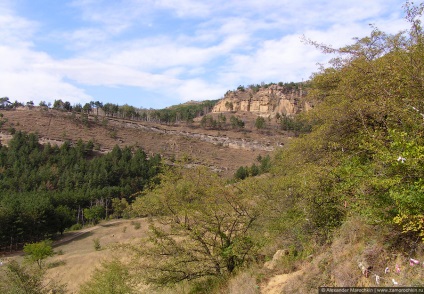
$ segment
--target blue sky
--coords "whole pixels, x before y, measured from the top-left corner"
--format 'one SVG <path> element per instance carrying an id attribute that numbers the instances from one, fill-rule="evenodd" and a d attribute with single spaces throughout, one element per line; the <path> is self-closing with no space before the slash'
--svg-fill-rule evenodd
<path id="1" fill-rule="evenodd" d="M 374 24 L 385 32 L 395 33 L 408 27 L 403 18 L 403 0 L 329 0 L 325 1 L 287 0 L 216 0 L 212 1 L 194 0 L 60 0 L 0 0 L 0 97 L 7 96 L 13 101 L 26 102 L 32 100 L 37 104 L 42 100 L 52 102 L 56 99 L 69 100 L 72 104 L 98 101 L 125 104 L 147 108 L 162 108 L 192 100 L 220 99 L 224 93 L 241 85 L 275 82 L 286 82 L 307 80 L 318 68 L 318 63 L 325 63 L 331 56 L 324 55 L 313 47 L 301 42 L 302 35 L 317 41 L 341 47 L 352 42 L 352 38 L 366 36 L 370 31 L 369 24 Z"/>

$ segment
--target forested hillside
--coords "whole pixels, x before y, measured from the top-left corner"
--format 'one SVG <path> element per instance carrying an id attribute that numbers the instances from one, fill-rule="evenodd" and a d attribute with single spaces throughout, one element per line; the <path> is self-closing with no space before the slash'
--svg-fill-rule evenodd
<path id="1" fill-rule="evenodd" d="M 159 156 L 148 158 L 142 149 L 133 150 L 116 146 L 109 154 L 99 156 L 94 153 L 92 142 L 84 143 L 80 141 L 72 147 L 67 141 L 60 148 L 56 145 L 39 145 L 37 135 L 17 132 L 7 146 L 0 147 L 0 251 L 9 251 L 13 249 L 20 249 L 24 243 L 38 241 L 52 236 L 76 224 L 82 225 L 86 222 L 96 222 L 111 215 L 122 218 L 122 212 L 117 209 L 121 204 L 125 205 L 132 201 L 131 197 L 133 193 L 141 191 L 153 181 L 160 170 L 161 160 Z"/>

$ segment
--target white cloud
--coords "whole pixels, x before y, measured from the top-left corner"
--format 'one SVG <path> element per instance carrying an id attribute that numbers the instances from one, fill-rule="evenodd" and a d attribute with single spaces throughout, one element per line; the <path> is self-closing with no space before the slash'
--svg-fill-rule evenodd
<path id="1" fill-rule="evenodd" d="M 22 46 L 27 46 L 31 44 L 31 41 L 28 41 L 33 35 L 35 31 L 38 27 L 38 23 L 30 21 L 24 18 L 13 15 L 9 9 L 4 8 L 0 8 L 0 44 L 14 44 Z"/>
<path id="2" fill-rule="evenodd" d="M 94 46 L 98 47 L 101 44 L 107 41 L 109 34 L 104 30 L 97 28 L 85 28 L 81 29 L 78 29 L 71 32 L 65 32 L 53 33 L 51 37 L 57 39 L 59 43 L 62 40 L 66 40 L 65 44 L 66 48 L 73 51 L 84 50 L 88 50 Z"/>
<path id="3" fill-rule="evenodd" d="M 46 67 L 46 70 L 49 70 L 61 72 L 64 76 L 81 84 L 97 86 L 108 86 L 108 87 L 121 85 L 126 86 L 133 86 L 151 89 L 156 89 L 161 87 L 165 84 L 174 84 L 178 81 L 175 78 L 159 74 L 153 74 L 146 72 L 140 71 L 121 65 L 95 61 L 87 59 L 70 59 L 64 61 L 55 63 L 54 67 Z"/>
<path id="4" fill-rule="evenodd" d="M 318 71 L 317 63 L 326 63 L 332 56 L 328 55 L 324 55 L 317 49 L 310 45 L 303 43 L 301 34 L 291 34 L 283 37 L 277 40 L 266 40 L 258 44 L 257 51 L 247 54 L 237 54 L 233 56 L 231 62 L 225 66 L 220 77 L 220 82 L 230 81 L 234 84 L 242 83 L 243 79 L 249 83 L 258 83 L 262 81 L 269 82 L 277 82 L 281 81 L 285 82 L 306 80 L 309 79 L 311 74 Z M 358 36 L 365 36 L 369 33 L 369 28 L 366 24 L 360 25 L 353 24 L 349 26 L 335 25 L 324 31 L 316 30 L 305 31 L 305 36 L 319 43 L 327 44 L 337 48 L 353 42 L 351 37 Z"/>
<path id="5" fill-rule="evenodd" d="M 73 102 L 94 99 L 84 90 L 84 86 L 134 87 L 182 100 L 212 99 L 222 97 L 226 90 L 235 88 L 240 84 L 286 81 L 298 81 L 309 78 L 310 74 L 317 70 L 316 62 L 325 62 L 328 58 L 312 47 L 301 43 L 302 34 L 311 39 L 338 47 L 350 43 L 353 37 L 361 37 L 369 34 L 368 22 L 374 23 L 385 31 L 396 32 L 404 25 L 394 7 L 399 11 L 403 1 L 398 0 L 294 1 L 249 0 L 243 1 L 203 1 L 185 0 L 177 2 L 169 0 L 128 0 L 124 1 L 90 0 L 74 0 L 69 7 L 76 12 L 74 22 L 65 29 L 50 28 L 17 14 L 13 9 L 12 0 L 5 5 L 5 0 L 0 3 L 0 63 L 2 86 L 0 96 L 6 95 L 13 99 L 35 100 L 59 97 Z M 49 42 L 59 48 L 65 48 L 67 58 L 52 58 L 60 55 L 43 46 L 40 36 L 50 36 Z M 173 33 L 158 30 L 155 36 L 142 31 L 150 25 L 152 30 L 160 27 L 171 28 Z M 179 21 L 183 21 L 184 26 L 179 27 Z"/>
<path id="6" fill-rule="evenodd" d="M 52 100 L 60 98 L 74 103 L 83 101 L 92 98 L 81 89 L 79 89 L 71 84 L 63 81 L 63 75 L 57 72 L 45 69 L 50 65 L 54 65 L 56 61 L 52 60 L 47 54 L 33 51 L 26 48 L 19 48 L 0 46 L 0 61 L 1 65 L 0 76 L 2 83 L 0 96 L 8 96 L 11 100 L 26 101 L 33 100 L 37 102 L 48 99 Z"/>
<path id="7" fill-rule="evenodd" d="M 207 17 L 211 11 L 211 7 L 207 4 L 212 2 L 207 2 L 201 3 L 201 1 L 185 0 L 173 1 L 175 0 L 156 0 L 155 3 L 156 7 L 170 9 L 174 11 L 178 17 Z"/>
<path id="8" fill-rule="evenodd" d="M 184 44 L 168 38 L 167 39 L 145 40 L 133 43 L 129 43 L 127 48 L 121 45 L 113 50 L 108 52 L 109 57 L 105 57 L 109 63 L 122 65 L 143 70 L 150 70 L 154 71 L 176 67 L 196 67 L 209 62 L 215 58 L 226 55 L 239 48 L 246 45 L 249 39 L 246 35 L 239 34 L 226 37 L 226 38 L 216 45 L 207 47 L 198 46 L 197 44 Z"/>
<path id="9" fill-rule="evenodd" d="M 167 88 L 167 91 L 173 90 L 172 92 L 178 94 L 182 101 L 199 100 L 205 100 L 216 99 L 223 96 L 227 88 L 221 85 L 215 85 L 204 81 L 200 79 L 192 79 L 188 80 L 182 81 L 182 83 L 174 89 Z"/>
<path id="10" fill-rule="evenodd" d="M 45 53 L 36 51 L 32 49 L 34 45 L 32 41 L 33 36 L 40 27 L 38 23 L 31 21 L 19 16 L 15 15 L 9 5 L 0 5 L 0 64 L 1 96 L 8 96 L 11 100 L 26 101 L 33 100 L 37 102 L 44 99 L 50 99 L 63 98 L 73 102 L 81 101 L 91 98 L 84 91 L 68 83 L 64 82 L 59 74 L 46 71 L 38 66 L 55 62 Z"/>
<path id="11" fill-rule="evenodd" d="M 128 28 L 132 23 L 133 21 L 142 15 L 148 14 L 151 10 L 151 4 L 149 0 L 141 1 L 129 0 L 131 1 L 118 1 L 96 0 L 75 0 L 69 3 L 70 7 L 78 8 L 81 13 L 79 14 L 82 20 L 87 22 L 100 24 L 102 27 L 106 27 L 110 31 L 117 33 L 121 32 Z"/>
<path id="12" fill-rule="evenodd" d="M 92 97 L 86 94 L 83 90 L 63 81 L 60 76 L 51 75 L 42 71 L 27 71 L 23 72 L 6 73 L 0 72 L 0 78 L 4 84 L 1 89 L 2 95 L 7 96 L 13 101 L 17 100 L 21 102 L 26 102 L 32 100 L 37 104 L 42 100 L 52 101 L 55 99 L 60 99 L 68 101 L 72 103 L 78 103 L 92 100 Z"/>

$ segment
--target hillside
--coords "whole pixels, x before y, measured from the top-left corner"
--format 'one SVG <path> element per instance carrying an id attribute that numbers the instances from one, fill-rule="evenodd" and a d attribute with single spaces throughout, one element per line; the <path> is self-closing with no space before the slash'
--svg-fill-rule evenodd
<path id="1" fill-rule="evenodd" d="M 325 51 L 336 55 L 330 66 L 313 75 L 304 104 L 302 93 L 292 99 L 276 86 L 240 88 L 230 92 L 209 111 L 194 119 L 189 114 L 183 124 L 175 112 L 162 112 L 155 118 L 165 124 L 157 124 L 149 113 L 147 121 L 124 120 L 118 111 L 100 118 L 67 112 L 27 110 L 2 110 L 5 132 L 18 128 L 36 129 L 48 139 L 67 140 L 92 139 L 96 150 L 105 152 L 115 143 L 141 146 L 151 153 L 158 152 L 167 157 L 168 163 L 176 157 L 191 159 L 190 169 L 186 164 L 164 165 L 158 156 L 147 157 L 145 153 L 116 147 L 105 156 L 93 158 L 92 149 L 80 142 L 69 148 L 45 148 L 36 144 L 37 136 L 27 136 L 17 133 L 8 146 L 0 149 L 0 178 L 2 182 L 0 226 L 4 251 L 12 249 L 14 240 L 17 248 L 21 239 L 38 241 L 60 232 L 68 223 L 77 228 L 109 218 L 144 218 L 138 225 L 143 234 L 130 241 L 124 227 L 111 225 L 103 244 L 113 244 L 115 233 L 125 241 L 115 248 L 116 258 L 109 258 L 87 281 L 80 289 L 80 294 L 107 293 L 119 287 L 122 293 L 139 293 L 142 285 L 149 285 L 152 293 L 317 293 L 319 287 L 328 287 L 325 292 L 339 293 L 350 292 L 351 287 L 364 287 L 352 292 L 380 292 L 369 287 L 384 287 L 390 293 L 420 293 L 424 284 L 424 87 L 424 30 L 421 25 L 424 6 L 405 3 L 405 13 L 411 29 L 392 36 L 374 28 L 369 37 L 354 39 L 354 44 L 338 49 L 312 43 Z M 229 174 L 238 165 L 254 162 L 257 155 L 271 153 L 268 167 L 257 174 L 252 166 L 248 176 L 231 181 L 213 171 L 224 166 Z M 0 289 L 20 289 L 27 285 L 14 282 L 29 270 L 11 263 L 6 268 L 7 277 L 0 275 Z M 97 255 L 84 237 L 83 247 L 75 262 L 81 262 L 81 256 L 93 261 Z M 47 279 L 39 265 L 38 275 L 26 276 Z M 307 104 L 315 106 L 298 116 L 292 115 L 308 108 Z M 68 221 L 56 226 L 55 219 Z M 347 287 L 340 292 L 336 287 Z"/>
<path id="2" fill-rule="evenodd" d="M 25 108 L 6 110 L 0 110 L 7 122 L 2 126 L 0 136 L 3 144 L 7 143 L 11 129 L 37 133 L 42 141 L 58 144 L 66 140 L 75 142 L 81 139 L 85 142 L 92 140 L 96 150 L 102 152 L 109 152 L 115 145 L 124 146 L 139 146 L 149 154 L 159 154 L 169 160 L 187 158 L 194 164 L 206 165 L 226 176 L 232 175 L 238 167 L 254 163 L 259 155 L 263 156 L 282 146 L 289 140 L 288 133 L 278 130 L 275 123 L 271 124 L 264 130 L 257 131 L 254 127 L 254 121 L 257 116 L 247 112 L 236 113 L 246 122 L 246 126 L 243 130 L 221 129 L 205 129 L 199 127 L 199 118 L 191 124 L 182 123 L 170 125 L 151 122 L 128 120 L 111 117 L 90 115 L 88 123 L 84 125 L 79 115 L 52 109 L 44 110 L 36 107 L 31 109 Z"/>

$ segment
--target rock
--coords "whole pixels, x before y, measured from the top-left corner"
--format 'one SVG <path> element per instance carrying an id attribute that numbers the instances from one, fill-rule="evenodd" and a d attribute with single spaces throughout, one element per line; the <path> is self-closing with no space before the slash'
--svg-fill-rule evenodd
<path id="1" fill-rule="evenodd" d="M 279 260 L 284 256 L 288 255 L 289 253 L 289 251 L 285 249 L 283 250 L 277 250 L 277 251 L 274 255 L 271 261 L 265 262 L 264 267 L 265 268 L 272 270 L 277 266 Z"/>
<path id="2" fill-rule="evenodd" d="M 225 95 L 214 107 L 212 113 L 233 111 L 234 112 L 240 111 L 243 112 L 251 112 L 260 116 L 273 117 L 278 113 L 284 115 L 291 116 L 302 111 L 308 111 L 312 106 L 302 99 L 306 93 L 300 89 L 298 90 L 290 90 L 283 86 L 273 85 L 266 88 L 262 87 L 255 91 L 250 88 L 234 91 L 228 91 Z"/>

